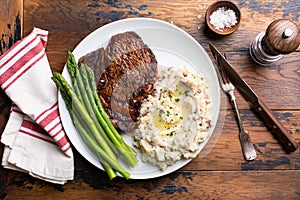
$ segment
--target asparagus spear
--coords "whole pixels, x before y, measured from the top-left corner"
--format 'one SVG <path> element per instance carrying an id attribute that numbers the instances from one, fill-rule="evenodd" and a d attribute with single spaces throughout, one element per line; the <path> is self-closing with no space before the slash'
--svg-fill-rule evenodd
<path id="1" fill-rule="evenodd" d="M 93 108 L 93 103 L 94 103 L 93 99 L 92 102 L 89 97 L 89 93 L 90 93 L 88 86 L 85 82 L 84 80 L 84 76 L 82 73 L 82 67 L 81 70 L 77 69 L 76 68 L 77 73 L 77 77 L 76 77 L 78 84 L 79 90 L 81 94 L 83 101 L 87 109 L 87 110 L 95 124 L 99 132 L 103 138 L 110 147 L 115 154 L 119 153 L 118 152 L 113 144 L 101 126 L 96 116 L 95 111 Z"/>
<path id="2" fill-rule="evenodd" d="M 78 122 L 77 118 L 75 118 L 75 123 L 77 124 L 78 128 L 85 139 L 99 154 L 103 160 L 104 164 L 107 163 L 127 179 L 130 177 L 130 174 L 124 169 L 119 165 L 117 160 L 113 158 L 108 155 L 107 150 L 109 150 L 109 148 L 103 139 L 104 138 L 99 137 L 97 131 L 98 131 L 92 119 L 90 118 L 88 113 L 85 108 L 76 95 L 73 91 L 71 87 L 66 81 L 62 75 L 56 72 L 54 72 L 54 74 L 52 78 L 53 80 L 60 89 L 62 93 L 65 97 L 64 98 L 65 102 L 67 102 L 67 108 L 71 110 L 75 110 L 79 113 L 82 118 L 82 119 L 88 127 L 88 130 L 94 134 L 92 135 L 96 135 L 97 142 L 100 144 L 100 148 L 97 144 L 88 133 L 86 129 L 82 128 L 81 123 Z M 71 112 L 74 118 L 73 112 Z"/>
<path id="3" fill-rule="evenodd" d="M 81 134 L 82 137 L 90 147 L 93 150 L 98 154 L 97 151 L 98 148 L 95 146 L 99 146 L 97 144 L 91 145 L 91 143 L 87 142 L 87 139 L 82 135 L 84 134 L 81 127 L 82 127 L 78 118 L 74 113 L 72 107 L 72 100 L 68 94 L 67 95 L 66 91 L 61 89 L 60 91 L 66 105 L 67 110 L 68 110 L 74 124 L 77 129 Z M 102 163 L 103 168 L 104 168 L 107 173 L 110 180 L 111 180 L 116 177 L 116 174 L 114 170 L 108 165 L 104 163 Z M 56 79 L 53 78 L 53 80 L 59 88 L 63 88 L 64 87 L 60 84 L 62 83 Z M 88 128 L 85 129 L 88 130 Z M 95 143 L 94 141 L 93 143 Z"/>
<path id="4" fill-rule="evenodd" d="M 90 67 L 86 67 L 87 75 L 88 73 L 88 78 L 90 85 L 91 90 L 96 102 L 96 104 L 99 109 L 94 109 L 94 111 L 99 110 L 102 117 L 106 122 L 105 125 L 101 122 L 102 126 L 106 126 L 106 124 L 107 124 L 110 130 L 111 130 L 115 137 L 123 147 L 123 148 L 128 150 L 129 151 L 135 156 L 136 154 L 135 150 L 130 147 L 127 143 L 125 143 L 123 139 L 115 128 L 111 121 L 109 116 L 107 114 L 103 108 L 99 98 L 97 92 L 96 84 L 93 71 Z M 79 68 L 77 64 L 74 56 L 71 51 L 68 51 L 68 56 L 67 65 L 70 76 L 71 75 L 73 86 L 74 84 L 75 91 L 81 101 L 83 101 L 79 88 L 83 88 L 83 87 L 78 68 Z M 99 119 L 98 113 L 95 113 L 97 116 Z M 86 91 L 82 91 L 83 94 Z M 132 164 L 134 164 L 133 161 Z"/>
<path id="5" fill-rule="evenodd" d="M 133 167 L 138 163 L 135 157 L 135 153 L 133 156 L 131 150 L 128 150 L 128 147 L 122 139 L 118 133 L 119 138 L 116 138 L 107 124 L 100 113 L 92 93 L 89 82 L 89 78 L 86 71 L 86 67 L 82 65 L 79 68 L 72 53 L 68 50 L 68 60 L 67 64 L 69 72 L 74 83 L 76 80 L 78 85 L 74 85 L 75 91 L 81 94 L 83 101 L 91 117 L 94 121 L 98 129 L 102 136 L 110 146 L 113 151 L 114 149 L 116 154 L 115 145 L 124 157 L 129 166 Z M 94 76 L 93 79 L 94 81 Z"/>
<path id="6" fill-rule="evenodd" d="M 93 70 L 88 66 L 86 66 L 85 65 L 87 74 L 89 81 L 89 82 L 92 92 L 92 94 L 96 102 L 96 104 L 100 113 L 100 115 L 104 121 L 100 124 L 106 124 L 111 131 L 114 136 L 124 148 L 131 152 L 133 155 L 137 155 L 136 154 L 135 150 L 128 145 L 127 144 L 120 135 L 112 123 L 111 119 L 105 111 L 104 109 L 97 93 L 97 90 L 95 78 Z"/>
<path id="7" fill-rule="evenodd" d="M 134 155 L 129 151 L 128 152 L 127 146 L 125 146 L 122 144 L 120 142 L 115 136 L 115 135 L 109 127 L 108 125 L 101 115 L 97 106 L 93 95 L 90 86 L 90 82 L 92 82 L 92 80 L 89 80 L 88 73 L 87 75 L 87 70 L 85 65 L 81 65 L 80 68 L 80 72 L 82 76 L 83 82 L 85 86 L 87 95 L 88 95 L 90 101 L 96 116 L 106 133 L 114 145 L 120 150 L 122 155 L 124 156 L 125 160 L 129 165 L 129 166 L 134 167 L 137 163 L 137 162 Z"/>
<path id="8" fill-rule="evenodd" d="M 78 121 L 78 120 L 73 111 L 72 106 L 72 100 L 64 88 L 61 83 L 58 79 L 53 77 L 53 80 L 59 88 L 67 108 L 74 124 L 78 131 L 78 127 L 81 126 Z M 116 177 L 116 174 L 112 168 L 108 165 L 104 163 L 102 163 L 102 165 L 107 173 L 109 178 L 111 180 Z M 95 144 L 97 145 L 91 145 L 87 142 L 86 142 L 90 147 L 90 148 L 96 152 L 97 152 L 97 147 L 95 147 L 99 145 Z M 82 138 L 86 141 L 86 140 L 82 134 L 81 133 Z"/>
<path id="9" fill-rule="evenodd" d="M 82 137 L 86 144 L 90 147 L 93 152 L 95 152 L 99 159 L 103 167 L 107 173 L 110 180 L 111 180 L 116 177 L 116 173 L 115 173 L 114 169 L 110 168 L 113 167 L 111 162 L 109 165 L 108 163 L 107 165 L 107 161 L 105 161 L 103 157 L 104 157 L 101 147 L 95 142 L 94 138 L 90 136 L 86 130 L 88 130 L 88 127 L 86 127 L 86 124 L 82 123 L 82 118 L 80 117 L 80 113 L 79 113 L 75 110 L 74 112 L 70 112 L 74 125 Z M 114 161 L 113 163 L 116 164 L 118 164 L 119 163 Z M 119 171 L 124 169 L 120 169 L 116 171 Z M 73 114 L 73 118 L 72 116 Z"/>
<path id="10" fill-rule="evenodd" d="M 75 92 L 80 98 L 81 96 L 81 101 L 85 106 L 87 110 L 95 124 L 100 134 L 109 146 L 111 148 L 112 152 L 109 151 L 110 156 L 115 157 L 115 153 L 116 155 L 118 153 L 115 147 L 111 142 L 108 137 L 105 133 L 101 126 L 96 118 L 94 111 L 92 107 L 92 101 L 91 103 L 88 97 L 88 93 L 86 90 L 85 83 L 84 83 L 82 75 L 73 55 L 70 51 L 68 51 L 68 55 L 67 66 L 69 73 L 74 84 L 73 84 Z"/>
<path id="11" fill-rule="evenodd" d="M 81 102 L 83 101 L 82 98 L 81 94 L 79 90 L 77 79 L 76 79 L 78 71 L 76 71 L 76 69 L 78 70 L 78 66 L 75 59 L 73 54 L 69 51 L 66 53 L 68 53 L 67 66 L 68 71 L 71 77 L 72 83 L 74 87 L 75 92 Z"/>
<path id="12" fill-rule="evenodd" d="M 110 118 L 104 110 L 101 103 L 97 93 L 96 83 L 92 69 L 86 66 L 78 66 L 74 57 L 72 53 L 68 50 L 68 56 L 67 65 L 69 73 L 71 77 L 75 92 L 84 109 L 90 116 L 89 120 L 93 120 L 93 125 L 91 130 L 90 122 L 87 123 L 86 116 L 82 114 L 80 108 L 79 110 L 74 106 L 74 111 L 72 109 L 72 113 L 77 113 L 72 115 L 76 117 L 73 117 L 72 119 L 77 129 L 83 134 L 85 134 L 81 132 L 87 132 L 89 129 L 93 134 L 97 141 L 102 140 L 102 143 L 99 142 L 100 147 L 105 150 L 112 159 L 118 162 L 116 157 L 111 150 L 116 150 L 112 144 L 113 143 L 117 146 L 130 166 L 135 166 L 137 162 L 136 157 L 135 159 L 136 153 L 128 144 L 126 144 L 113 125 Z M 110 178 L 113 178 L 115 175 L 113 170 L 104 162 L 102 163 Z M 85 123 L 78 123 L 82 121 L 78 120 L 82 118 Z M 67 92 L 62 92 L 63 95 L 68 96 Z M 96 128 L 101 134 L 96 134 Z M 91 135 L 89 139 L 92 139 Z M 86 138 L 85 141 L 89 141 Z"/>

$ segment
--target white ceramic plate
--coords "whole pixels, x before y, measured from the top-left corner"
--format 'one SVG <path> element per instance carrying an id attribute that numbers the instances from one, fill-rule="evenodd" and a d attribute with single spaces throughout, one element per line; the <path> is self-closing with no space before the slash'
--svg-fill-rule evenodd
<path id="1" fill-rule="evenodd" d="M 73 52 L 76 59 L 78 59 L 87 53 L 102 47 L 106 47 L 110 39 L 113 35 L 127 31 L 134 31 L 140 35 L 143 40 L 153 51 L 157 59 L 159 68 L 172 66 L 181 67 L 186 66 L 195 72 L 203 74 L 207 79 L 211 90 L 213 106 L 213 126 L 209 131 L 209 136 L 211 137 L 217 121 L 220 109 L 220 90 L 216 74 L 210 58 L 200 44 L 192 37 L 181 29 L 169 23 L 155 19 L 145 18 L 132 18 L 113 22 L 97 29 L 80 42 Z M 65 131 L 73 145 L 82 156 L 98 168 L 103 169 L 97 157 L 89 150 L 77 132 L 74 126 L 60 94 L 59 95 L 59 109 Z M 141 155 L 138 155 L 139 162 L 135 168 L 128 168 L 123 165 L 131 174 L 131 179 L 147 179 L 162 176 L 170 173 L 186 165 L 192 159 L 186 160 L 180 160 L 163 172 L 157 167 L 151 165 L 140 160 Z M 63 75 L 71 84 L 71 80 L 66 67 L 63 71 Z M 124 139 L 133 147 L 133 139 L 125 134 Z M 208 141 L 208 139 L 199 146 L 202 150 Z"/>

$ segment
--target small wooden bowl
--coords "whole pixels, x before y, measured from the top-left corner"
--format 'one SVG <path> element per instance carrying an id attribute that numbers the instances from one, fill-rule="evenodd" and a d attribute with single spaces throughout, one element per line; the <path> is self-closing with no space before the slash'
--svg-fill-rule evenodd
<path id="1" fill-rule="evenodd" d="M 238 7 L 233 3 L 229 1 L 217 1 L 210 5 L 206 11 L 205 17 L 205 21 L 209 29 L 213 32 L 219 35 L 228 35 L 236 31 L 239 27 L 241 19 L 241 13 Z M 218 29 L 211 24 L 210 21 L 210 17 L 212 13 L 222 7 L 224 7 L 230 9 L 234 11 L 237 18 L 237 22 L 234 26 L 227 28 L 227 27 L 220 29 Z"/>

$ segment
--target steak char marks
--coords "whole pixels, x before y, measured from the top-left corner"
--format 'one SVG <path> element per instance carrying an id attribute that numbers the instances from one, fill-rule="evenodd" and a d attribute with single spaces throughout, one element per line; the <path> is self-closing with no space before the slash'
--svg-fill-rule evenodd
<path id="1" fill-rule="evenodd" d="M 78 62 L 88 65 L 94 70 L 96 79 L 98 82 L 97 87 L 99 96 L 102 102 L 104 108 L 111 118 L 115 126 L 123 131 L 130 132 L 137 126 L 136 122 L 140 113 L 141 104 L 146 100 L 147 96 L 153 92 L 153 85 L 157 79 L 158 72 L 157 63 L 155 56 L 149 47 L 144 43 L 139 35 L 134 32 L 130 31 L 112 36 L 106 49 L 101 48 L 95 51 L 89 53 L 81 58 Z"/>

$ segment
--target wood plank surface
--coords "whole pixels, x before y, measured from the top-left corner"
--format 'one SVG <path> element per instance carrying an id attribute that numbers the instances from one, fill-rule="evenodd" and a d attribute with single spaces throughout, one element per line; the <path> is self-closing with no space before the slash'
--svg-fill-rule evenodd
<path id="1" fill-rule="evenodd" d="M 23 27 L 23 0 L 0 0 L 0 42 L 0 56 L 5 52 L 17 41 L 21 39 Z M 3 131 L 9 116 L 11 102 L 4 92 L 0 88 L 0 133 L 4 132 Z M 2 197 L 2 191 L 4 191 L 9 184 L 11 180 L 15 177 L 16 173 L 12 173 L 8 170 L 4 170 L 2 166 L 0 168 L 0 200 Z M 0 154 L 2 159 L 3 146 L 1 143 L 0 148 Z"/>
<path id="2" fill-rule="evenodd" d="M 132 200 L 130 199 L 252 199 L 253 196 L 256 199 L 299 199 L 299 184 L 300 172 L 276 170 L 267 172 L 259 171 L 245 171 L 242 173 L 238 171 L 184 171 L 176 172 L 171 175 L 150 181 L 148 180 L 139 181 L 135 180 L 125 181 L 119 179 L 109 182 L 102 178 L 103 174 L 97 171 L 92 174 L 88 171 L 82 172 L 72 184 L 68 184 L 62 187 L 57 185 L 45 184 L 39 181 L 31 179 L 32 180 L 16 179 L 10 186 L 10 191 L 18 191 L 17 193 L 9 192 L 6 197 L 8 199 L 23 199 L 33 197 L 37 200 L 42 199 L 120 199 Z"/>
<path id="3" fill-rule="evenodd" d="M 267 67 L 259 66 L 252 61 L 249 54 L 249 45 L 258 33 L 265 30 L 273 20 L 282 18 L 291 19 L 299 25 L 300 17 L 300 5 L 298 0 L 260 0 L 252 1 L 232 0 L 240 7 L 242 14 L 242 20 L 240 28 L 234 33 L 225 37 L 216 37 L 209 35 L 205 27 L 204 18 L 206 9 L 214 0 L 203 1 L 181 0 L 149 1 L 137 0 L 25 0 L 0 0 L 1 4 L 0 21 L 0 31 L 2 35 L 0 42 L 0 54 L 2 54 L 23 35 L 27 35 L 35 26 L 49 31 L 47 54 L 53 71 L 61 72 L 66 61 L 66 50 L 73 50 L 80 41 L 94 30 L 116 20 L 135 17 L 143 17 L 160 19 L 174 24 L 183 29 L 197 40 L 209 53 L 208 42 L 214 43 L 220 50 L 227 52 L 229 60 L 238 72 L 271 109 L 274 114 L 300 144 L 300 70 L 299 66 L 300 50 L 287 55 L 279 61 Z M 209 149 L 180 170 L 163 177 L 147 180 L 126 180 L 119 178 L 109 181 L 105 173 L 95 167 L 83 158 L 75 149 L 75 179 L 62 186 L 48 183 L 37 179 L 23 173 L 0 168 L 0 199 L 172 199 L 300 199 L 300 150 L 289 154 L 284 151 L 277 141 L 260 120 L 252 111 L 249 105 L 238 92 L 236 92 L 242 118 L 257 151 L 257 160 L 247 163 L 243 158 L 238 138 L 238 129 L 235 114 L 227 97 L 223 95 L 223 104 L 222 111 L 224 121 L 211 151 Z M 0 99 L 0 125 L 1 133 L 5 126 L 9 113 L 10 101 L 1 90 Z M 4 150 L 2 143 L 0 153 Z"/>
<path id="4" fill-rule="evenodd" d="M 226 37 L 226 44 L 223 37 L 211 38 L 205 35 L 206 31 L 204 21 L 205 12 L 207 8 L 213 1 L 184 1 L 180 0 L 152 1 L 146 1 L 135 0 L 123 1 L 119 0 L 115 1 L 98 1 L 84 0 L 80 1 L 64 0 L 56 0 L 48 1 L 33 0 L 29 2 L 25 1 L 25 22 L 28 26 L 24 27 L 24 33 L 27 34 L 31 31 L 32 27 L 37 26 L 44 29 L 51 30 L 48 47 L 49 52 L 65 51 L 65 49 L 73 49 L 83 38 L 96 29 L 110 22 L 120 19 L 136 17 L 146 17 L 160 19 L 174 24 L 186 31 L 202 44 L 206 44 L 208 39 L 213 40 L 219 47 L 225 51 L 248 51 L 249 45 L 256 35 L 262 31 L 265 31 L 268 25 L 275 19 L 285 18 L 295 20 L 299 25 L 299 6 L 296 0 L 285 0 L 279 1 L 265 0 L 257 1 L 256 3 L 244 1 L 234 1 L 241 9 L 242 20 L 239 30 L 233 34 Z M 66 35 L 63 30 L 68 30 Z M 50 14 L 55 12 L 55 16 Z"/>
<path id="5" fill-rule="evenodd" d="M 1 32 L 0 39 L 0 56 L 13 45 L 17 41 L 21 39 L 22 32 L 23 14 L 23 1 L 19 0 L 1 0 L 0 3 L 1 12 L 0 13 L 0 34 Z M 6 123 L 8 116 L 10 105 L 9 100 L 2 90 L 0 90 L 0 112 L 1 110 L 0 119 L 0 132 L 2 133 Z"/>

